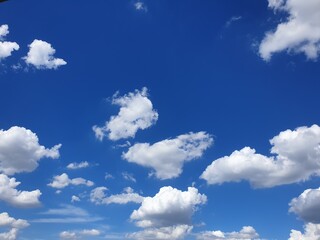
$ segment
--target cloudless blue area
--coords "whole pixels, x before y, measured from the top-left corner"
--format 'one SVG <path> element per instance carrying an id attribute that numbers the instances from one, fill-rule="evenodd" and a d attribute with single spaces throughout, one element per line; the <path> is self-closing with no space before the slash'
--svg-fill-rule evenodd
<path id="1" fill-rule="evenodd" d="M 62 142 L 61 156 L 58 160 L 43 159 L 35 172 L 15 175 L 23 190 L 41 189 L 42 207 L 34 209 L 18 209 L 0 201 L 0 212 L 7 211 L 14 217 L 28 220 L 32 226 L 23 230 L 21 239 L 57 239 L 60 231 L 97 227 L 106 224 L 110 233 L 134 232 L 138 229 L 128 220 L 132 211 L 138 208 L 138 204 L 98 206 L 85 200 L 73 205 L 88 210 L 91 216 L 103 217 L 104 221 L 80 224 L 56 224 L 32 223 L 33 219 L 43 218 L 46 210 L 70 203 L 71 195 L 90 194 L 90 188 L 72 185 L 57 195 L 54 189 L 47 186 L 54 176 L 67 171 L 70 178 L 81 177 L 94 181 L 96 186 L 106 186 L 110 194 L 121 193 L 123 188 L 129 186 L 146 196 L 154 196 L 161 187 L 170 185 L 184 191 L 194 182 L 200 193 L 207 194 L 208 202 L 193 216 L 194 232 L 207 230 L 238 231 L 244 226 L 252 225 L 263 239 L 288 239 L 291 229 L 301 230 L 304 223 L 293 214 L 288 213 L 288 203 L 306 189 L 319 187 L 318 178 L 306 182 L 265 189 L 253 190 L 247 182 L 209 186 L 198 177 L 212 161 L 247 146 L 254 148 L 261 154 L 270 155 L 270 139 L 284 130 L 319 123 L 320 73 L 319 62 L 307 61 L 304 55 L 275 54 L 269 63 L 264 61 L 258 55 L 258 45 L 266 32 L 276 28 L 277 18 L 267 7 L 267 1 L 247 0 L 201 0 L 145 0 L 148 11 L 137 11 L 132 0 L 113 0 L 75 1 L 11 0 L 0 5 L 0 24 L 8 24 L 10 32 L 6 39 L 19 43 L 21 49 L 0 63 L 0 129 L 7 129 L 16 125 L 30 129 L 37 134 L 42 145 L 50 147 Z M 177 178 L 163 181 L 148 177 L 149 169 L 127 162 L 120 157 L 125 148 L 114 148 L 116 144 L 123 144 L 125 140 L 115 142 L 105 139 L 101 142 L 96 139 L 92 130 L 93 125 L 101 125 L 118 112 L 118 107 L 110 104 L 110 97 L 117 91 L 124 94 L 147 86 L 153 104 L 159 115 L 158 123 L 145 131 L 138 131 L 135 139 L 128 139 L 132 142 L 155 142 L 189 132 L 205 131 L 213 135 L 215 143 L 202 158 L 185 164 L 183 173 Z M 29 45 L 35 38 L 49 42 L 56 50 L 55 56 L 63 58 L 68 64 L 56 70 L 12 70 L 11 65 L 18 63 L 25 64 L 21 58 L 27 54 Z M 87 161 L 94 164 L 88 168 L 72 171 L 65 169 L 70 162 Z M 122 172 L 132 173 L 136 179 L 136 184 L 122 179 Z M 235 15 L 243 18 L 227 26 L 226 22 Z M 112 174 L 116 178 L 104 180 L 105 172 Z"/>

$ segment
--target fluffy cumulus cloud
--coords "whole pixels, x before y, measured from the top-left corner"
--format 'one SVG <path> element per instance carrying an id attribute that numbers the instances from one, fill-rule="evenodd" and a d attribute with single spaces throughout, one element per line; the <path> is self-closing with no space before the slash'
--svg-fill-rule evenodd
<path id="1" fill-rule="evenodd" d="M 2 212 L 4 213 L 0 213 L 0 227 L 3 228 L 7 228 L 11 229 L 7 232 L 0 233 L 0 240 L 16 240 L 19 230 L 25 228 L 29 226 L 29 224 L 26 220 L 20 219 L 16 219 L 12 217 L 11 218 L 7 212 Z"/>
<path id="2" fill-rule="evenodd" d="M 59 149 L 61 146 L 61 144 L 56 145 L 50 149 L 48 149 L 43 146 L 39 144 L 39 140 L 36 134 L 29 130 L 22 127 L 13 126 L 8 130 L 0 130 L 0 172 L 10 175 L 17 173 L 24 172 L 31 172 L 37 168 L 39 160 L 42 158 L 50 158 L 54 159 L 59 158 Z"/>
<path id="3" fill-rule="evenodd" d="M 137 193 L 135 193 L 133 189 L 129 187 L 124 189 L 124 193 L 107 196 L 105 192 L 108 189 L 105 187 L 98 187 L 94 189 L 93 189 L 90 194 L 90 201 L 96 204 L 126 204 L 131 202 L 134 203 L 140 203 L 145 199 Z"/>
<path id="4" fill-rule="evenodd" d="M 320 214 L 319 216 L 320 208 L 320 188 L 316 189 L 308 189 L 303 192 L 299 197 L 293 199 L 290 203 L 290 209 L 289 211 L 294 213 L 296 214 L 302 219 L 307 222 L 320 224 Z"/>
<path id="5" fill-rule="evenodd" d="M 127 94 L 123 96 L 114 95 L 112 100 L 112 104 L 120 106 L 120 110 L 117 116 L 111 116 L 110 120 L 105 123 L 104 127 L 93 126 L 93 129 L 97 138 L 101 141 L 106 135 L 111 140 L 115 141 L 116 140 L 134 137 L 136 133 L 139 129 L 143 130 L 155 124 L 158 118 L 158 113 L 153 109 L 153 105 L 148 96 L 148 92 L 147 88 L 144 88 L 140 91 L 136 90 Z"/>
<path id="6" fill-rule="evenodd" d="M 17 182 L 15 178 L 10 178 L 4 174 L 0 174 L 0 200 L 4 201 L 14 206 L 21 207 L 34 207 L 39 205 L 40 203 L 39 199 L 41 195 L 41 194 L 40 190 L 28 191 L 21 191 L 16 189 L 17 186 L 20 185 L 20 182 Z"/>
<path id="7" fill-rule="evenodd" d="M 305 232 L 303 233 L 299 231 L 295 230 L 291 230 L 291 232 L 289 240 L 319 240 L 320 238 L 320 224 L 317 224 L 307 223 L 304 228 Z"/>
<path id="8" fill-rule="evenodd" d="M 54 188 L 60 189 L 64 188 L 70 185 L 85 185 L 89 187 L 93 186 L 94 184 L 92 181 L 84 179 L 85 178 L 76 178 L 70 179 L 68 175 L 65 173 L 63 173 L 63 174 L 55 176 L 54 177 L 52 182 L 47 185 Z"/>
<path id="9" fill-rule="evenodd" d="M 153 197 L 148 197 L 144 198 L 143 202 L 138 210 L 134 210 L 130 217 L 131 220 L 134 221 L 137 226 L 145 228 L 158 228 L 174 226 L 179 225 L 191 225 L 191 218 L 196 209 L 196 206 L 201 205 L 206 203 L 207 197 L 203 194 L 198 193 L 197 189 L 193 187 L 189 187 L 187 191 L 181 191 L 177 189 L 168 186 L 166 187 L 162 187 L 158 193 Z"/>
<path id="10" fill-rule="evenodd" d="M 271 153 L 276 155 L 270 157 L 258 154 L 252 148 L 246 147 L 239 151 L 233 152 L 230 156 L 226 156 L 213 161 L 211 165 L 202 173 L 201 178 L 206 180 L 208 184 L 220 184 L 226 182 L 238 182 L 246 179 L 255 188 L 264 188 L 304 181 L 313 176 L 318 176 L 320 173 L 320 128 L 317 124 L 310 127 L 300 127 L 294 130 L 287 130 L 282 132 L 277 136 L 270 140 L 272 146 Z"/>
<path id="11" fill-rule="evenodd" d="M 165 227 L 155 228 L 151 228 L 129 234 L 126 237 L 130 239 L 145 240 L 152 240 L 156 239 L 161 240 L 173 240 L 184 239 L 186 235 L 190 233 L 193 227 L 188 225 L 177 225 L 175 226 Z"/>
<path id="12" fill-rule="evenodd" d="M 60 233 L 60 239 L 71 239 L 75 240 L 77 239 L 81 239 L 82 235 L 83 236 L 91 237 L 98 236 L 102 233 L 99 230 L 95 229 L 83 229 L 85 230 L 77 231 L 64 231 Z"/>
<path id="13" fill-rule="evenodd" d="M 183 165 L 184 163 L 201 157 L 206 149 L 211 146 L 213 139 L 209 134 L 202 132 L 192 133 L 181 135 L 173 139 L 167 139 L 156 143 L 152 145 L 148 143 L 139 143 L 134 145 L 125 153 L 121 156 L 128 161 L 146 167 L 154 169 L 156 177 L 160 179 L 168 179 L 177 177 L 181 174 Z"/>
<path id="14" fill-rule="evenodd" d="M 259 238 L 259 235 L 253 227 L 249 226 L 245 226 L 238 232 L 224 232 L 217 230 L 219 231 L 206 231 L 201 233 L 197 235 L 197 240 L 254 240 Z"/>
<path id="15" fill-rule="evenodd" d="M 310 59 L 315 59 L 318 57 L 320 50 L 320 7 L 319 0 L 307 0 L 303 1 L 299 0 L 269 0 L 269 7 L 275 10 L 275 12 L 281 11 L 286 13 L 289 15 L 285 21 L 278 24 L 275 30 L 267 33 L 260 45 L 259 52 L 262 58 L 268 62 L 274 53 L 285 51 L 296 53 L 303 53 Z"/>
<path id="16" fill-rule="evenodd" d="M 67 62 L 60 58 L 55 58 L 54 55 L 56 51 L 51 45 L 50 43 L 41 40 L 35 39 L 29 46 L 29 50 L 28 54 L 24 58 L 25 62 L 29 65 L 31 65 L 38 69 L 56 69 L 61 66 L 67 64 Z"/>
<path id="17" fill-rule="evenodd" d="M 73 170 L 84 168 L 85 168 L 89 167 L 89 163 L 86 161 L 85 161 L 78 163 L 74 162 L 67 165 L 67 168 Z"/>
<path id="18" fill-rule="evenodd" d="M 5 36 L 9 34 L 9 29 L 8 25 L 5 24 L 0 26 L 0 61 L 3 59 L 8 57 L 11 56 L 12 52 L 15 50 L 19 50 L 19 45 L 15 42 L 4 41 L 5 37 Z"/>

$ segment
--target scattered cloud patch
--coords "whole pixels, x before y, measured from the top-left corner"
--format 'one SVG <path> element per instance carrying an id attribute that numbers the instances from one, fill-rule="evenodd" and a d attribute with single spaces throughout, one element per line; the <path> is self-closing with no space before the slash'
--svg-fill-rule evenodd
<path id="1" fill-rule="evenodd" d="M 136 179 L 134 178 L 133 174 L 131 174 L 127 172 L 123 172 L 122 175 L 122 176 L 125 180 L 130 181 L 136 183 Z"/>
<path id="2" fill-rule="evenodd" d="M 225 182 L 238 182 L 244 180 L 249 181 L 254 188 L 266 188 L 286 184 L 295 183 L 308 180 L 311 176 L 318 176 L 320 173 L 320 128 L 317 124 L 310 127 L 300 127 L 294 130 L 287 130 L 282 132 L 270 140 L 271 147 L 271 153 L 276 155 L 269 157 L 255 153 L 255 150 L 247 146 L 239 151 L 234 151 L 231 155 L 220 158 L 212 162 L 202 174 L 200 178 L 205 179 L 208 184 L 221 184 Z"/>
<path id="3" fill-rule="evenodd" d="M 175 188 L 168 186 L 166 187 L 162 187 L 158 193 L 153 197 L 148 197 L 144 198 L 140 207 L 138 210 L 134 210 L 130 217 L 131 220 L 134 221 L 137 226 L 145 228 L 152 227 L 156 228 L 180 225 L 191 225 L 191 218 L 193 214 L 196 210 L 196 206 L 201 205 L 206 203 L 207 197 L 203 194 L 198 193 L 198 189 L 191 187 L 189 187 L 187 191 L 181 191 Z"/>
<path id="4" fill-rule="evenodd" d="M 198 234 L 197 236 L 197 240 L 258 240 L 259 236 L 259 235 L 253 227 L 249 226 L 245 226 L 238 232 L 223 232 L 219 230 L 217 231 L 206 231 Z"/>
<path id="5" fill-rule="evenodd" d="M 71 197 L 71 201 L 72 203 L 81 201 L 79 197 L 74 195 Z"/>
<path id="6" fill-rule="evenodd" d="M 56 69 L 59 67 L 67 64 L 67 62 L 60 58 L 55 58 L 54 55 L 56 51 L 51 45 L 50 43 L 41 40 L 35 39 L 29 46 L 29 51 L 27 55 L 23 58 L 28 65 L 31 65 L 38 69 Z"/>
<path id="7" fill-rule="evenodd" d="M 9 29 L 8 25 L 5 24 L 0 26 L 0 61 L 10 56 L 11 56 L 12 52 L 16 50 L 16 51 L 20 49 L 19 45 L 15 42 L 13 42 L 5 41 L 5 36 L 9 34 Z"/>
<path id="8" fill-rule="evenodd" d="M 61 144 L 56 145 L 50 149 L 48 149 L 43 146 L 39 144 L 39 140 L 36 134 L 26 128 L 14 126 L 7 130 L 0 130 L 0 172 L 10 175 L 17 173 L 24 172 L 31 172 L 37 168 L 39 160 L 43 158 L 50 158 L 55 159 L 60 157 L 59 150 Z"/>
<path id="9" fill-rule="evenodd" d="M 0 174 L 0 200 L 1 200 L 11 205 L 18 207 L 26 208 L 31 207 L 36 207 L 40 205 L 40 203 L 39 199 L 41 195 L 41 194 L 40 190 L 28 191 L 21 191 L 16 189 L 16 187 L 22 183 L 18 182 L 17 182 L 15 178 L 10 178 L 4 174 Z"/>
<path id="10" fill-rule="evenodd" d="M 230 27 L 233 23 L 241 20 L 242 18 L 242 16 L 235 16 L 231 17 L 226 23 L 225 26 L 226 28 Z"/>
<path id="11" fill-rule="evenodd" d="M 260 44 L 259 51 L 260 56 L 266 61 L 269 61 L 274 53 L 285 51 L 292 53 L 304 53 L 308 59 L 317 59 L 320 51 L 320 5 L 318 0 L 310 0 L 306 1 L 296 0 L 269 0 L 269 7 L 273 9 L 277 13 L 278 11 L 287 13 L 289 15 L 286 21 L 279 23 L 274 31 L 267 32 L 264 38 Z"/>
<path id="12" fill-rule="evenodd" d="M 102 233 L 99 230 L 95 229 L 83 229 L 85 230 L 77 231 L 64 231 L 60 233 L 60 239 L 71 239 L 75 240 L 77 239 L 81 239 L 82 236 L 86 236 L 91 237 L 98 236 Z"/>
<path id="13" fill-rule="evenodd" d="M 318 224 L 320 223 L 320 218 L 319 214 L 320 210 L 320 188 L 316 189 L 308 189 L 303 192 L 299 197 L 293 199 L 290 203 L 290 207 L 289 211 L 294 213 L 296 214 L 302 219 L 307 222 Z"/>
<path id="14" fill-rule="evenodd" d="M 61 189 L 66 187 L 70 185 L 85 185 L 89 187 L 93 186 L 94 184 L 92 181 L 84 179 L 85 178 L 78 178 L 70 179 L 68 175 L 65 173 L 63 173 L 63 174 L 55 176 L 54 175 L 53 182 L 49 183 L 48 186 L 55 188 Z"/>
<path id="15" fill-rule="evenodd" d="M 118 96 L 118 93 L 115 94 L 112 99 L 112 104 L 120 106 L 120 110 L 117 116 L 111 116 L 110 120 L 105 123 L 104 127 L 93 126 L 93 130 L 95 133 L 96 138 L 98 138 L 101 142 L 106 135 L 110 140 L 115 141 L 121 139 L 129 138 L 129 137 L 133 138 L 138 130 L 142 130 L 146 129 L 155 124 L 158 118 L 158 113 L 153 109 L 153 105 L 148 96 L 148 91 L 145 87 L 140 91 L 136 90 L 127 94 L 123 96 Z"/>
<path id="16" fill-rule="evenodd" d="M 212 145 L 213 141 L 212 137 L 205 132 L 192 133 L 181 135 L 173 139 L 167 139 L 156 143 L 152 145 L 148 143 L 138 143 L 129 148 L 128 152 L 122 154 L 122 157 L 129 162 L 135 163 L 145 167 L 151 168 L 155 171 L 154 175 L 160 179 L 169 179 L 177 177 L 182 173 L 183 163 L 199 158 L 203 155 L 204 151 Z"/>
<path id="17" fill-rule="evenodd" d="M 74 162 L 67 165 L 67 168 L 73 170 L 84 168 L 85 168 L 89 167 L 89 163 L 86 161 L 85 161 L 78 163 Z"/>
<path id="18" fill-rule="evenodd" d="M 129 187 L 124 189 L 124 193 L 107 196 L 105 192 L 105 191 L 109 190 L 105 187 L 98 187 L 94 189 L 93 189 L 90 194 L 90 201 L 96 204 L 107 204 L 105 205 L 114 204 L 127 204 L 132 202 L 133 203 L 140 203 L 143 201 L 144 197 L 140 196 L 137 192 L 136 194 L 133 189 Z"/>
<path id="19" fill-rule="evenodd" d="M 130 239 L 145 240 L 151 240 L 155 239 L 162 240 L 173 240 L 184 239 L 191 231 L 193 227 L 192 226 L 184 225 L 177 225 L 175 226 L 156 228 L 151 228 L 129 234 L 128 233 L 126 237 Z"/>
<path id="20" fill-rule="evenodd" d="M 142 11 L 147 12 L 148 10 L 148 8 L 145 3 L 141 1 L 138 1 L 134 3 L 134 6 L 137 11 Z"/>
<path id="21" fill-rule="evenodd" d="M 0 233 L 0 239 L 3 240 L 16 240 L 18 235 L 19 230 L 27 227 L 30 225 L 26 220 L 20 219 L 16 219 L 12 217 L 11 218 L 7 212 L 2 212 L 4 213 L 0 213 L 0 227 L 3 228 L 7 228 L 11 229 L 7 232 Z"/>
<path id="22" fill-rule="evenodd" d="M 110 173 L 105 173 L 105 180 L 109 179 L 113 179 L 114 178 L 113 175 L 109 174 Z"/>
<path id="23" fill-rule="evenodd" d="M 299 231 L 295 230 L 291 230 L 291 232 L 289 240 L 316 240 L 320 239 L 320 224 L 317 224 L 307 223 L 304 228 L 305 232 L 303 233 Z"/>

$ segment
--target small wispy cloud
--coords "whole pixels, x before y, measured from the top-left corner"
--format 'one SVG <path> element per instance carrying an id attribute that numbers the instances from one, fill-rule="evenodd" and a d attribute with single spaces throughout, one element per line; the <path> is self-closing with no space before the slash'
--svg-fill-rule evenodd
<path id="1" fill-rule="evenodd" d="M 138 1 L 134 3 L 134 6 L 136 10 L 141 11 L 147 12 L 148 10 L 148 9 L 145 3 L 141 1 Z"/>
<path id="2" fill-rule="evenodd" d="M 226 28 L 230 27 L 233 23 L 241 20 L 242 18 L 242 16 L 234 16 L 230 18 L 225 24 L 225 28 Z"/>

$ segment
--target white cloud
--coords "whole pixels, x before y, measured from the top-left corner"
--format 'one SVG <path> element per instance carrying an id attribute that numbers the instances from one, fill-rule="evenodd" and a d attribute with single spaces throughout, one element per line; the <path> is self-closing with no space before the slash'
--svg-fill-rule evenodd
<path id="1" fill-rule="evenodd" d="M 213 140 L 210 135 L 204 132 L 192 133 L 181 135 L 173 139 L 167 139 L 156 143 L 152 145 L 148 143 L 138 143 L 129 148 L 128 152 L 122 154 L 122 157 L 129 162 L 135 163 L 155 170 L 155 176 L 160 179 L 168 179 L 178 177 L 182 172 L 182 168 L 184 163 L 201 157 L 206 149 L 211 146 Z"/>
<path id="2" fill-rule="evenodd" d="M 60 175 L 54 176 L 53 182 L 48 184 L 48 186 L 52 186 L 50 187 L 61 189 L 66 187 L 70 185 L 85 185 L 89 187 L 93 186 L 94 184 L 92 181 L 84 179 L 85 178 L 76 178 L 70 179 L 66 173 L 64 173 Z"/>
<path id="3" fill-rule="evenodd" d="M 289 205 L 290 205 L 290 209 L 289 211 L 294 213 L 296 214 L 302 219 L 307 222 L 315 223 L 319 224 L 320 222 L 320 214 L 319 216 L 320 208 L 320 188 L 316 189 L 308 189 L 303 192 L 299 197 L 292 199 L 292 200 Z"/>
<path id="4" fill-rule="evenodd" d="M 26 220 L 20 219 L 16 219 L 12 217 L 11 218 L 7 212 L 2 212 L 4 213 L 0 213 L 0 227 L 12 228 L 8 232 L 0 233 L 0 240 L 13 240 L 17 239 L 17 237 L 19 230 L 27 227 L 30 225 Z"/>
<path id="5" fill-rule="evenodd" d="M 79 197 L 74 195 L 73 195 L 71 199 L 72 204 L 73 202 L 77 202 L 81 201 Z"/>
<path id="6" fill-rule="evenodd" d="M 134 3 L 134 6 L 136 10 L 141 11 L 147 12 L 148 10 L 148 9 L 145 3 L 141 1 L 138 1 Z"/>
<path id="7" fill-rule="evenodd" d="M 75 240 L 77 239 L 81 239 L 81 236 L 87 236 L 91 237 L 98 236 L 102 233 L 99 230 L 95 229 L 83 229 L 85 230 L 77 231 L 64 231 L 60 233 L 60 239 L 71 239 Z"/>
<path id="8" fill-rule="evenodd" d="M 29 130 L 22 127 L 13 126 L 8 130 L 0 130 L 0 172 L 10 175 L 17 173 L 24 172 L 31 172 L 37 168 L 39 160 L 45 157 L 54 159 L 59 158 L 59 149 L 61 146 L 61 144 L 56 145 L 52 148 L 48 149 L 43 146 L 39 144 L 39 140 L 36 134 Z"/>
<path id="9" fill-rule="evenodd" d="M 201 233 L 197 235 L 197 240 L 251 240 L 258 239 L 259 237 L 259 235 L 253 227 L 249 226 L 245 226 L 238 232 L 223 232 L 219 230 L 217 231 L 206 231 Z"/>
<path id="10" fill-rule="evenodd" d="M 275 12 L 280 11 L 286 12 L 289 15 L 286 21 L 279 23 L 275 31 L 266 33 L 265 37 L 261 42 L 259 50 L 260 55 L 264 60 L 269 61 L 274 53 L 285 51 L 296 53 L 304 53 L 308 59 L 315 59 L 318 57 L 320 50 L 320 7 L 319 0 L 309 0 L 305 1 L 297 0 L 269 0 L 269 7 L 274 9 Z"/>
<path id="11" fill-rule="evenodd" d="M 38 69 L 56 69 L 61 66 L 67 64 L 67 62 L 60 58 L 55 58 L 54 55 L 56 51 L 51 45 L 50 43 L 40 40 L 35 39 L 29 46 L 29 51 L 27 55 L 23 58 L 27 64 L 32 65 Z"/>
<path id="12" fill-rule="evenodd" d="M 289 240 L 319 240 L 320 238 L 320 224 L 315 224 L 309 223 L 305 225 L 304 230 L 305 228 L 305 233 L 301 233 L 300 231 L 295 230 L 291 230 L 291 232 Z"/>
<path id="13" fill-rule="evenodd" d="M 226 23 L 225 26 L 226 28 L 230 27 L 232 23 L 239 21 L 242 19 L 242 16 L 235 16 L 231 17 Z"/>
<path id="14" fill-rule="evenodd" d="M 127 172 L 123 172 L 122 175 L 124 179 L 129 181 L 136 182 L 136 180 L 133 175 L 134 174 L 131 174 Z"/>
<path id="15" fill-rule="evenodd" d="M 178 225 L 191 225 L 191 218 L 196 209 L 196 205 L 201 205 L 206 203 L 207 197 L 203 194 L 198 193 L 198 189 L 191 187 L 188 188 L 188 191 L 181 191 L 177 189 L 168 186 L 166 187 L 162 187 L 158 193 L 153 197 L 148 197 L 144 198 L 143 202 L 138 210 L 134 210 L 130 217 L 131 220 L 134 221 L 137 226 L 145 228 L 148 227 L 166 227 Z"/>
<path id="16" fill-rule="evenodd" d="M 140 196 L 139 194 L 134 192 L 132 188 L 125 188 L 123 193 L 114 195 L 106 196 L 105 191 L 108 189 L 105 187 L 98 187 L 94 189 L 93 189 L 90 194 L 90 201 L 97 204 L 126 204 L 131 202 L 136 203 L 140 203 L 143 201 L 144 197 Z"/>
<path id="17" fill-rule="evenodd" d="M 21 207 L 35 207 L 39 205 L 40 203 L 39 198 L 41 194 L 40 190 L 28 191 L 21 191 L 16 189 L 17 186 L 20 185 L 20 182 L 16 182 L 16 178 L 10 178 L 4 174 L 0 174 L 0 200 L 4 201 L 14 206 Z"/>
<path id="18" fill-rule="evenodd" d="M 269 157 L 260 154 L 256 154 L 254 149 L 246 147 L 239 151 L 234 151 L 230 156 L 226 156 L 213 161 L 211 165 L 202 173 L 201 178 L 206 180 L 208 184 L 220 184 L 226 182 L 238 182 L 246 179 L 255 188 L 265 188 L 280 185 L 294 183 L 308 180 L 311 176 L 318 176 L 320 173 L 320 128 L 317 124 L 310 127 L 300 127 L 293 131 L 289 130 L 284 131 L 270 140 L 272 146 L 271 153 L 277 155 Z"/>
<path id="19" fill-rule="evenodd" d="M 73 170 L 84 168 L 89 167 L 89 163 L 86 161 L 85 161 L 78 163 L 74 162 L 67 165 L 67 168 Z"/>
<path id="20" fill-rule="evenodd" d="M 186 235 L 190 233 L 193 227 L 192 226 L 184 225 L 178 225 L 174 226 L 157 228 L 152 228 L 146 229 L 142 231 L 132 233 L 127 235 L 126 237 L 130 239 L 145 240 L 151 240 L 155 239 L 164 240 L 173 240 L 184 239 Z"/>
<path id="21" fill-rule="evenodd" d="M 104 220 L 100 217 L 92 216 L 85 210 L 81 208 L 73 206 L 74 205 L 61 205 L 61 208 L 58 208 L 50 209 L 45 212 L 39 213 L 42 215 L 46 215 L 50 216 L 49 218 L 45 218 L 33 219 L 32 222 L 41 223 L 83 223 L 94 222 Z"/>
<path id="22" fill-rule="evenodd" d="M 9 29 L 8 25 L 5 24 L 0 26 L 0 60 L 1 60 L 7 57 L 11 56 L 12 52 L 15 50 L 19 50 L 20 47 L 19 46 L 16 42 L 12 42 L 4 41 L 6 35 L 9 34 Z"/>
<path id="23" fill-rule="evenodd" d="M 142 130 L 146 129 L 155 124 L 158 118 L 158 113 L 153 109 L 153 105 L 148 96 L 148 91 L 145 87 L 140 91 L 136 90 L 127 94 L 119 97 L 117 93 L 113 96 L 112 104 L 120 106 L 120 110 L 117 116 L 111 116 L 110 120 L 105 123 L 104 127 L 93 126 L 93 130 L 97 138 L 102 141 L 105 136 L 108 136 L 109 139 L 114 141 L 131 137 L 135 137 L 136 132 L 140 129 Z"/>

